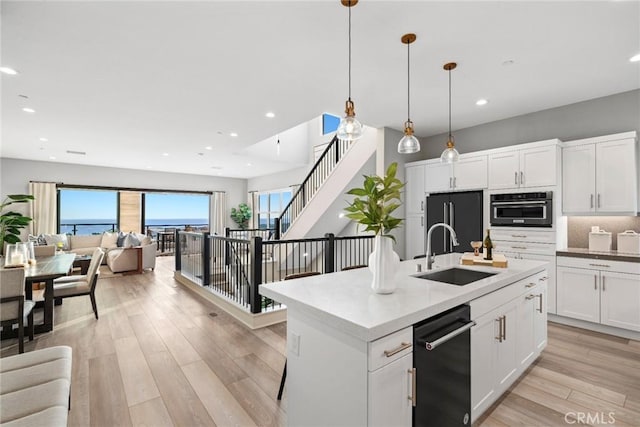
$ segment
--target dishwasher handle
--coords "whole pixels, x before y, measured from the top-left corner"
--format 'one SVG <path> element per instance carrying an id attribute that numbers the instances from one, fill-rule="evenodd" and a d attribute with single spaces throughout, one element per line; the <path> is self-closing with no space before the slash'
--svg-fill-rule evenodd
<path id="1" fill-rule="evenodd" d="M 417 340 L 417 341 L 420 346 L 424 345 L 427 351 L 435 350 L 434 349 L 468 330 L 477 324 L 475 321 L 469 321 L 459 328 L 433 341 L 429 342 L 422 338 Z"/>

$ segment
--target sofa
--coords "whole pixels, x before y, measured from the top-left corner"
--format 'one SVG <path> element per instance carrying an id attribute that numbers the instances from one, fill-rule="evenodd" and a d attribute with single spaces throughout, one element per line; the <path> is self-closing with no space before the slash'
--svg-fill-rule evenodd
<path id="1" fill-rule="evenodd" d="M 110 233 L 106 232 L 101 235 L 83 235 L 69 236 L 69 247 L 68 251 L 80 255 L 91 255 L 96 247 L 101 247 L 105 252 L 105 256 L 103 259 L 103 264 L 107 264 L 111 271 L 115 273 L 135 271 L 140 271 L 144 269 L 155 269 L 156 255 L 156 245 L 149 236 L 133 233 L 126 234 L 122 233 Z M 140 244 L 127 243 L 127 236 L 135 236 L 134 242 Z M 117 246 L 119 242 L 122 246 Z"/>
<path id="2" fill-rule="evenodd" d="M 67 346 L 59 346 L 37 350 L 0 359 L 0 424 L 7 427 L 38 426 L 66 426 L 70 402 L 70 391 L 72 367 L 72 349 Z"/>

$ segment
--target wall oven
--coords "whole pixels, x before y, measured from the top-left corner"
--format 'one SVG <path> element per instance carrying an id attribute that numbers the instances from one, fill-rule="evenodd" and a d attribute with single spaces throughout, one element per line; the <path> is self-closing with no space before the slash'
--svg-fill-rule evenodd
<path id="1" fill-rule="evenodd" d="M 545 192 L 516 193 L 504 194 L 494 194 L 490 196 L 490 223 L 492 226 L 545 227 L 551 227 L 553 224 L 553 191 Z"/>

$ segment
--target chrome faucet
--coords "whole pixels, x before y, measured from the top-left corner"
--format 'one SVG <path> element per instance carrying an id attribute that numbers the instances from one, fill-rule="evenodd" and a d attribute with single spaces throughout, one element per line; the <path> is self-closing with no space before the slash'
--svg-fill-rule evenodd
<path id="1" fill-rule="evenodd" d="M 431 253 L 431 237 L 433 230 L 437 227 L 441 226 L 446 228 L 450 231 L 451 235 L 451 240 L 454 246 L 458 246 L 459 245 L 455 231 L 451 226 L 445 223 L 436 223 L 430 227 L 427 233 L 426 242 L 426 256 L 427 262 L 426 266 L 427 270 L 431 270 L 432 268 L 433 259 Z"/>

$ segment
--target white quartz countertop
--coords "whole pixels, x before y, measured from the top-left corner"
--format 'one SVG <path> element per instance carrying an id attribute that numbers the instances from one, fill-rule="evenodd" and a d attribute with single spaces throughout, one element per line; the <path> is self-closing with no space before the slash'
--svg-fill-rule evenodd
<path id="1" fill-rule="evenodd" d="M 358 269 L 260 285 L 260 294 L 285 304 L 290 310 L 302 312 L 346 333 L 367 342 L 374 340 L 494 291 L 545 269 L 548 263 L 540 261 L 509 259 L 508 269 L 479 266 L 463 266 L 459 264 L 460 254 L 448 254 L 436 257 L 433 270 L 453 267 L 499 273 L 493 276 L 462 286 L 453 285 L 417 278 L 412 276 L 425 273 L 425 259 L 402 261 L 396 274 L 397 288 L 394 293 L 386 295 L 376 294 L 371 288 L 372 275 L 368 268 Z M 422 264 L 422 273 L 415 271 L 418 263 Z"/>

